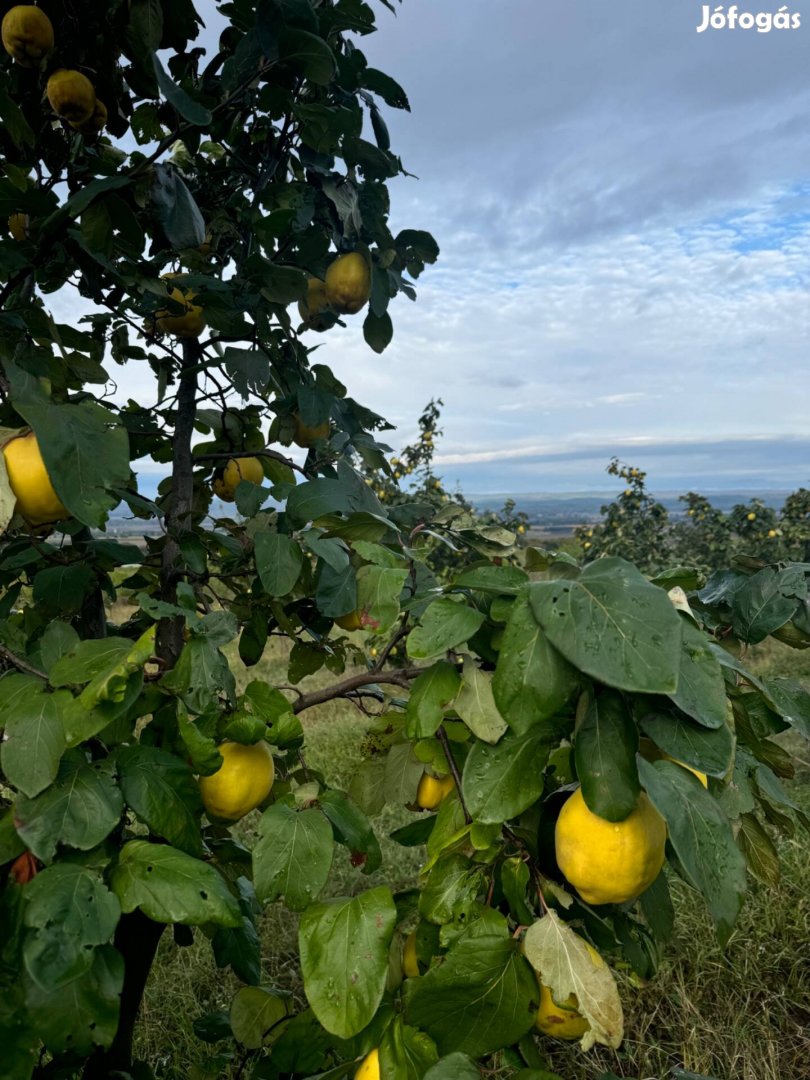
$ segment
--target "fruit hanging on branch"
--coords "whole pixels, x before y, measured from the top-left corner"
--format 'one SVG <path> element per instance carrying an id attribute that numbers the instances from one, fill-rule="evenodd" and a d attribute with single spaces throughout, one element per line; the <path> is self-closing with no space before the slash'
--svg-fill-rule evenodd
<path id="1" fill-rule="evenodd" d="M 615 822 L 603 819 L 588 809 L 580 787 L 568 798 L 561 811 L 555 829 L 556 858 L 561 871 L 583 899 L 590 904 L 619 904 L 634 900 L 655 881 L 664 864 L 667 829 L 664 820 L 644 792 L 640 793 L 635 807 L 624 820 Z"/>
<path id="2" fill-rule="evenodd" d="M 33 5 L 18 5 L 11 8 L 4 17 L 2 23 L 2 43 L 5 50 L 20 66 L 28 68 L 39 67 L 54 49 L 54 30 L 50 19 L 40 8 Z"/>
<path id="3" fill-rule="evenodd" d="M 96 94 L 92 82 L 83 74 L 77 70 L 60 69 L 49 77 L 46 92 L 51 106 L 58 117 L 74 125 L 82 125 L 90 121 L 94 114 L 96 106 Z"/>
<path id="4" fill-rule="evenodd" d="M 235 493 L 238 486 L 242 481 L 248 481 L 259 486 L 265 477 L 261 461 L 256 457 L 240 457 L 229 459 L 224 468 L 221 475 L 215 476 L 212 482 L 212 490 L 222 501 L 231 502 L 235 501 Z"/>
<path id="5" fill-rule="evenodd" d="M 184 309 L 180 314 L 166 308 L 159 309 L 154 315 L 154 325 L 158 332 L 182 339 L 194 339 L 199 337 L 203 332 L 206 326 L 206 320 L 202 307 L 193 303 L 195 292 L 174 287 L 169 292 L 170 301 Z M 166 275 L 167 278 L 175 275 Z"/>
<path id="6" fill-rule="evenodd" d="M 367 258 L 359 252 L 350 252 L 335 259 L 327 269 L 325 277 L 325 294 L 328 304 L 340 314 L 357 314 L 369 301 L 371 290 L 371 270 Z"/>
<path id="7" fill-rule="evenodd" d="M 210 776 L 199 777 L 199 787 L 206 813 L 214 820 L 237 821 L 264 802 L 271 792 L 275 775 L 275 768 L 271 749 L 264 740 L 252 745 L 245 745 L 234 742 L 223 742 L 218 749 L 224 761 L 219 769 Z"/>
<path id="8" fill-rule="evenodd" d="M 57 495 L 43 460 L 36 435 L 31 432 L 8 441 L 2 449 L 10 485 L 16 498 L 16 510 L 29 525 L 36 526 L 51 524 L 68 517 L 69 513 Z"/>

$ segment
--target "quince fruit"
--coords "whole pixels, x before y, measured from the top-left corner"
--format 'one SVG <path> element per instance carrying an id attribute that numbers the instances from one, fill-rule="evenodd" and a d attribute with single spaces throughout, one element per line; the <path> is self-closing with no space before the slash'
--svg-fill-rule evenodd
<path id="1" fill-rule="evenodd" d="M 205 315 L 201 306 L 193 304 L 194 292 L 172 287 L 169 294 L 171 300 L 184 308 L 184 312 L 180 314 L 174 314 L 167 309 L 161 309 L 155 312 L 154 321 L 156 329 L 162 333 L 183 339 L 190 339 L 199 337 L 206 325 Z"/>
<path id="2" fill-rule="evenodd" d="M 580 787 L 568 799 L 563 806 L 556 824 L 555 835 L 556 859 L 561 871 L 583 899 L 590 904 L 624 903 L 635 899 L 653 883 L 662 869 L 665 859 L 666 823 L 644 792 L 640 794 L 635 807 L 624 821 L 612 822 L 601 818 L 588 809 Z"/>
<path id="3" fill-rule="evenodd" d="M 454 788 L 454 780 L 452 775 L 437 777 L 425 771 L 420 780 L 417 792 L 416 802 L 421 809 L 433 811 L 437 809 L 442 802 Z"/>
<path id="4" fill-rule="evenodd" d="M 70 122 L 70 126 L 81 134 L 86 137 L 92 137 L 98 135 L 106 126 L 108 118 L 108 112 L 107 108 L 101 100 L 97 98 L 95 104 L 94 110 L 89 119 L 82 123 Z"/>
<path id="5" fill-rule="evenodd" d="M 17 212 L 10 215 L 8 219 L 8 225 L 9 231 L 13 239 L 18 242 L 22 242 L 27 238 L 29 226 L 29 218 L 27 214 Z"/>
<path id="6" fill-rule="evenodd" d="M 299 315 L 308 328 L 321 332 L 333 325 L 334 317 L 330 317 L 330 308 L 327 296 L 325 282 L 318 278 L 313 277 L 308 280 L 306 298 L 298 302 Z"/>
<path id="7" fill-rule="evenodd" d="M 39 8 L 33 5 L 18 5 L 11 8 L 3 18 L 1 32 L 3 48 L 20 66 L 28 68 L 37 67 L 54 49 L 54 32 L 52 23 L 46 14 Z"/>
<path id="8" fill-rule="evenodd" d="M 94 87 L 90 80 L 80 72 L 75 70 L 60 69 L 49 77 L 46 90 L 48 99 L 55 113 L 62 119 L 72 124 L 82 125 L 89 121 L 94 113 L 96 105 L 96 96 Z"/>
<path id="9" fill-rule="evenodd" d="M 379 1052 L 378 1048 L 374 1048 L 362 1061 L 355 1075 L 355 1080 L 380 1080 L 380 1075 Z"/>
<path id="10" fill-rule="evenodd" d="M 52 523 L 68 517 L 69 513 L 55 492 L 44 463 L 35 433 L 30 432 L 26 435 L 13 438 L 3 448 L 5 464 L 11 488 L 16 498 L 16 511 L 31 525 L 38 526 Z"/>
<path id="11" fill-rule="evenodd" d="M 233 502 L 235 498 L 235 491 L 241 481 L 249 481 L 257 485 L 261 484 L 264 478 L 264 473 L 261 461 L 256 457 L 242 457 L 229 459 L 220 477 L 215 477 L 212 483 L 212 489 L 217 496 L 224 501 Z"/>
<path id="12" fill-rule="evenodd" d="M 576 994 L 571 993 L 561 1005 L 556 1004 L 549 988 L 544 985 L 538 976 L 540 991 L 540 1001 L 535 1024 L 536 1028 L 545 1035 L 567 1040 L 579 1039 L 591 1027 L 588 1021 L 578 1010 L 578 1002 Z M 584 942 L 595 967 L 604 967 L 605 962 L 599 953 L 589 943 Z"/>
<path id="13" fill-rule="evenodd" d="M 365 306 L 369 299 L 371 291 L 371 270 L 366 257 L 359 252 L 350 252 L 335 259 L 327 269 L 325 277 L 325 293 L 328 304 L 340 314 L 356 314 Z"/>
<path id="14" fill-rule="evenodd" d="M 229 821 L 239 820 L 262 803 L 270 793 L 273 784 L 275 772 L 272 754 L 267 742 L 261 741 L 251 746 L 233 742 L 224 742 L 218 747 L 223 759 L 223 765 L 212 775 L 199 778 L 198 784 L 206 812 L 210 818 Z"/>
<path id="15" fill-rule="evenodd" d="M 315 445 L 318 440 L 327 439 L 331 433 L 331 423 L 327 420 L 313 427 L 308 426 L 301 420 L 300 415 L 296 413 L 294 417 L 295 421 L 295 432 L 293 436 L 293 442 L 300 447 L 308 449 Z"/>

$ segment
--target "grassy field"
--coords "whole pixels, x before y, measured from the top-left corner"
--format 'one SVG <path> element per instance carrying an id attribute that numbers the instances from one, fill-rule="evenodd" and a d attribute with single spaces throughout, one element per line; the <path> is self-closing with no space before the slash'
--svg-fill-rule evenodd
<path id="1" fill-rule="evenodd" d="M 654 981 L 640 989 L 619 975 L 626 1016 L 626 1039 L 619 1052 L 593 1051 L 586 1055 L 575 1045 L 543 1040 L 549 1066 L 566 1080 L 594 1080 L 608 1068 L 621 1077 L 654 1080 L 668 1076 L 674 1065 L 723 1080 L 810 1080 L 810 865 L 805 834 L 780 842 L 784 878 L 777 889 L 752 884 L 749 900 L 726 952 L 718 949 L 705 907 L 696 895 L 671 874 L 678 915 L 677 930 Z M 164 937 L 144 1005 L 137 1054 L 152 1064 L 160 1080 L 187 1080 L 191 1066 L 210 1051 L 193 1036 L 192 1023 L 202 1013 L 226 1008 L 239 984 L 233 976 L 214 968 L 209 944 L 198 931 L 194 946 L 179 949 L 168 934 Z M 315 708 L 307 713 L 308 762 L 337 786 L 346 785 L 359 758 L 358 745 L 366 723 L 351 704 L 340 702 Z M 386 833 L 412 816 L 405 810 L 388 810 L 374 823 L 383 842 L 384 869 L 368 877 L 350 867 L 345 849 L 338 848 L 328 889 L 334 895 L 344 895 L 386 881 L 395 890 L 415 881 L 420 854 L 385 841 Z M 276 904 L 265 913 L 262 925 L 264 981 L 299 995 L 295 918 Z M 774 643 L 754 651 L 749 661 L 761 674 L 790 674 L 810 684 L 810 651 L 803 655 Z M 804 743 L 790 747 L 797 755 L 797 775 L 791 786 L 794 797 L 810 810 L 810 767 Z M 243 678 L 262 677 L 277 683 L 285 681 L 283 652 L 275 649 Z M 243 825 L 249 841 L 257 814 Z"/>

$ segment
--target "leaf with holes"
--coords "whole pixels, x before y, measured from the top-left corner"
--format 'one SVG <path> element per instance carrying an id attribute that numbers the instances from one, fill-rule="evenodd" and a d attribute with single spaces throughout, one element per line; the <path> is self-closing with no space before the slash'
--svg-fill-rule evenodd
<path id="1" fill-rule="evenodd" d="M 140 840 L 130 840 L 122 848 L 118 862 L 111 875 L 111 887 L 118 897 L 124 913 L 139 908 L 150 918 L 158 922 L 191 925 L 213 924 L 234 927 L 241 925 L 242 917 L 237 900 L 218 871 L 206 863 L 172 847 Z"/>

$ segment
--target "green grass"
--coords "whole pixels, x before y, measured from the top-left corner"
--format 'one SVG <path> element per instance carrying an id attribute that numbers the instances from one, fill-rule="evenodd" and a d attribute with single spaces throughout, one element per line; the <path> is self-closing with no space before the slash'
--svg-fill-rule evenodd
<path id="1" fill-rule="evenodd" d="M 810 1077 L 810 865 L 806 855 L 807 837 L 800 833 L 779 843 L 784 870 L 781 884 L 775 889 L 753 884 L 739 924 L 725 953 L 718 946 L 702 899 L 672 876 L 678 918 L 674 940 L 667 946 L 657 977 L 641 989 L 619 974 L 626 1021 L 626 1040 L 618 1052 L 597 1049 L 584 1055 L 576 1044 L 542 1041 L 549 1066 L 567 1080 L 594 1080 L 608 1068 L 621 1077 L 655 1080 L 668 1076 L 673 1064 L 722 1080 L 799 1080 Z M 239 982 L 227 972 L 215 970 L 209 944 L 198 930 L 194 946 L 179 949 L 168 934 L 164 937 L 144 1003 L 136 1053 L 153 1066 L 159 1079 L 186 1080 L 191 1066 L 205 1058 L 210 1050 L 193 1035 L 193 1018 L 211 1010 L 226 1010 Z M 305 721 L 308 740 L 307 761 L 336 786 L 346 786 L 359 759 L 358 746 L 367 722 L 350 703 L 334 702 L 308 711 Z M 412 817 L 406 810 L 387 810 L 375 823 L 383 845 L 384 869 L 368 877 L 350 866 L 346 850 L 338 847 L 327 893 L 343 896 L 385 882 L 397 890 L 415 881 L 420 853 L 400 848 L 384 838 L 391 829 Z M 278 904 L 267 909 L 261 925 L 264 982 L 289 990 L 302 1002 L 296 947 L 297 919 Z M 810 685 L 810 653 L 797 653 L 775 642 L 753 649 L 745 661 L 762 675 L 791 674 Z M 274 645 L 260 666 L 240 675 L 240 683 L 259 676 L 277 684 L 286 681 L 283 645 Z M 792 794 L 810 810 L 810 774 L 806 744 L 802 744 Z M 248 842 L 258 816 L 254 814 L 243 826 Z M 316 687 L 334 678 L 320 674 L 307 682 Z"/>

